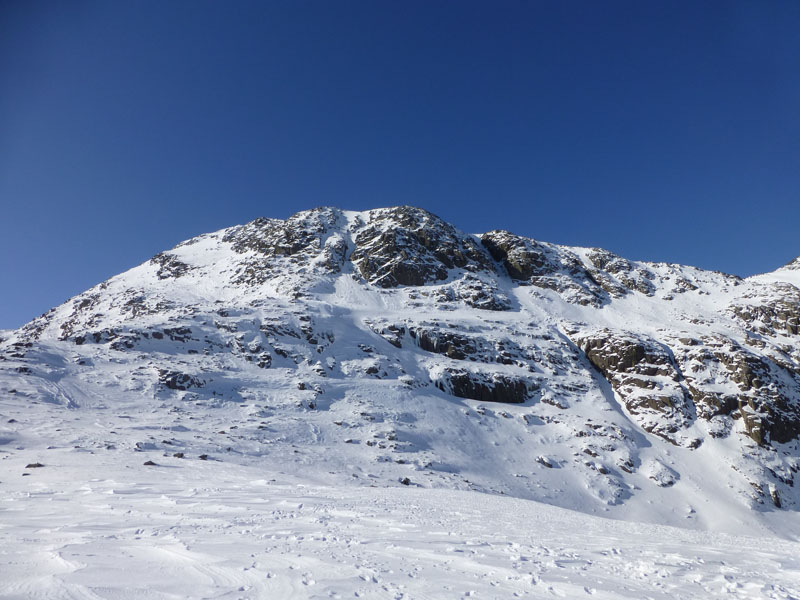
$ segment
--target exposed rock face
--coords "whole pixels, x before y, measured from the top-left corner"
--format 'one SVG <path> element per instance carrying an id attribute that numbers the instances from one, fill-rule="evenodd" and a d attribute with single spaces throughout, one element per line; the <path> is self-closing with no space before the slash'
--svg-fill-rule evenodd
<path id="1" fill-rule="evenodd" d="M 758 444 L 773 442 L 784 443 L 800 437 L 800 406 L 791 398 L 800 396 L 800 376 L 724 336 L 714 336 L 692 339 L 672 340 L 673 348 L 640 335 L 602 330 L 588 335 L 574 335 L 575 342 L 609 381 L 637 422 L 646 430 L 675 443 L 693 445 L 697 443 L 696 438 L 688 438 L 682 431 L 691 425 L 696 417 L 714 423 L 709 433 L 715 437 L 727 437 L 737 421 L 741 422 L 744 432 Z"/>
<path id="2" fill-rule="evenodd" d="M 522 403 L 526 401 L 530 384 L 523 379 L 498 373 L 477 372 L 459 368 L 446 368 L 443 372 L 441 378 L 436 381 L 437 387 L 452 394 L 457 397 L 487 402 L 510 403 Z"/>
<path id="3" fill-rule="evenodd" d="M 439 329 L 425 328 L 417 328 L 411 330 L 411 335 L 415 338 L 422 349 L 431 352 L 445 355 L 452 359 L 463 360 L 477 352 L 477 344 L 474 338 L 460 334 L 456 332 Z"/>
<path id="4" fill-rule="evenodd" d="M 649 296 L 653 295 L 656 288 L 653 282 L 655 276 L 652 271 L 636 265 L 630 261 L 605 250 L 595 248 L 586 256 L 598 270 L 593 273 L 604 289 L 613 295 L 619 296 L 620 284 L 627 290 L 636 291 Z M 603 281 L 612 279 L 603 287 Z M 611 274 L 613 278 L 606 277 Z"/>
<path id="5" fill-rule="evenodd" d="M 297 214 L 285 221 L 261 218 L 246 225 L 229 230 L 222 239 L 231 245 L 233 251 L 246 256 L 233 279 L 233 284 L 260 285 L 271 279 L 280 277 L 298 265 L 307 265 L 319 274 L 335 274 L 341 271 L 348 245 L 340 232 L 335 228 L 344 221 L 339 209 L 321 208 Z"/>
<path id="6" fill-rule="evenodd" d="M 517 236 L 506 231 L 493 231 L 482 235 L 481 240 L 482 244 L 486 247 L 494 259 L 502 263 L 511 278 L 518 281 L 528 281 L 531 277 L 549 275 L 559 270 L 561 266 L 559 261 L 551 256 L 550 252 L 538 242 Z"/>
<path id="7" fill-rule="evenodd" d="M 404 339 L 406 332 L 406 327 L 401 324 L 394 323 L 375 320 L 369 320 L 364 323 L 374 332 L 380 336 L 397 348 L 402 348 Z"/>
<path id="8" fill-rule="evenodd" d="M 187 264 L 182 262 L 173 254 L 166 252 L 162 252 L 153 257 L 150 262 L 159 267 L 156 276 L 160 279 L 178 278 L 191 269 Z"/>
<path id="9" fill-rule="evenodd" d="M 577 256 L 571 252 L 503 231 L 493 231 L 483 235 L 480 240 L 494 259 L 502 264 L 510 277 L 516 281 L 555 291 L 568 301 L 582 305 L 600 306 L 607 301 L 607 295 Z"/>
<path id="10" fill-rule="evenodd" d="M 741 421 L 746 434 L 759 444 L 767 444 L 771 442 L 784 443 L 800 437 L 800 407 L 794 398 L 800 397 L 800 377 L 766 357 L 758 354 L 729 338 L 718 336 L 709 336 L 676 347 L 676 356 L 686 377 L 686 384 L 693 398 L 699 417 L 708 420 L 721 420 L 722 424 L 727 420 Z M 718 432 L 721 437 L 728 434 L 733 424 L 729 423 Z"/>
<path id="11" fill-rule="evenodd" d="M 790 270 L 800 270 L 800 256 L 799 256 L 793 260 L 783 267 L 783 269 Z"/>
<path id="12" fill-rule="evenodd" d="M 281 220 L 261 218 L 233 230 L 222 239 L 232 244 L 232 249 L 238 253 L 252 252 L 268 256 L 297 256 L 303 254 L 315 257 L 320 253 L 322 237 L 337 223 L 341 213 L 336 209 L 322 208 L 294 215 L 285 222 Z"/>
<path id="13" fill-rule="evenodd" d="M 789 283 L 776 283 L 766 290 L 760 290 L 758 295 L 745 298 L 746 302 L 738 302 L 730 305 L 730 311 L 737 317 L 753 332 L 764 335 L 775 336 L 780 333 L 797 336 L 800 325 L 800 289 Z"/>
<path id="14" fill-rule="evenodd" d="M 202 387 L 203 382 L 194 376 L 183 373 L 161 369 L 159 372 L 159 380 L 167 389 L 184 391 L 194 387 Z"/>
<path id="15" fill-rule="evenodd" d="M 370 211 L 363 227 L 359 228 L 355 238 L 355 248 L 351 259 L 361 275 L 371 284 L 384 288 L 391 288 L 399 286 L 420 286 L 446 280 L 452 270 L 457 269 L 473 272 L 492 269 L 492 265 L 482 248 L 470 237 L 460 233 L 453 227 L 427 211 L 411 207 L 397 207 L 399 208 Z"/>
<path id="16" fill-rule="evenodd" d="M 573 340 L 585 353 L 590 362 L 602 372 L 622 399 L 627 409 L 638 423 L 647 431 L 660 436 L 674 443 L 680 443 L 681 438 L 675 435 L 690 425 L 694 418 L 694 409 L 689 394 L 681 382 L 683 378 L 673 359 L 668 347 L 644 336 L 604 329 L 587 334 L 577 334 Z"/>
<path id="17" fill-rule="evenodd" d="M 512 302 L 508 296 L 499 290 L 497 283 L 493 278 L 485 276 L 480 277 L 472 274 L 466 274 L 461 278 L 451 283 L 440 286 L 429 292 L 425 290 L 414 291 L 412 298 L 425 297 L 433 298 L 442 309 L 447 310 L 457 309 L 462 305 L 481 310 L 496 311 L 506 311 L 512 309 Z"/>

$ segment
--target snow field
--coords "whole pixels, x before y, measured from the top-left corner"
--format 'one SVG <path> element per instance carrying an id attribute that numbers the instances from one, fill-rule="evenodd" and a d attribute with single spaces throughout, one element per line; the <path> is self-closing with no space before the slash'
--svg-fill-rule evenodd
<path id="1" fill-rule="evenodd" d="M 213 461 L 165 461 L 155 468 L 120 462 L 117 457 L 62 451 L 52 458 L 61 466 L 27 470 L 30 476 L 20 477 L 23 466 L 18 458 L 2 461 L 3 494 L 0 503 L 0 598 L 172 599 L 233 598 L 525 598 L 672 599 L 687 598 L 800 599 L 800 543 L 770 538 L 751 538 L 608 520 L 535 502 L 495 495 L 439 489 L 334 487 L 305 483 L 301 475 Z"/>

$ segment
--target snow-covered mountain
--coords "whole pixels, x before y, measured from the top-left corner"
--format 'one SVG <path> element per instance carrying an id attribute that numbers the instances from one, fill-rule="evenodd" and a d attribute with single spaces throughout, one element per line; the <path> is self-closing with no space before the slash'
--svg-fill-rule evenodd
<path id="1" fill-rule="evenodd" d="M 15 331 L 0 331 L 0 444 L 6 470 L 32 463 L 52 465 L 59 452 L 82 453 L 144 470 L 143 461 L 175 467 L 202 456 L 217 465 L 283 471 L 319 485 L 442 488 L 503 494 L 625 520 L 734 532 L 800 534 L 800 494 L 794 484 L 800 458 L 800 259 L 774 272 L 745 279 L 680 265 L 631 261 L 601 249 L 565 247 L 499 231 L 470 236 L 418 207 L 400 207 L 359 212 L 325 208 L 302 212 L 286 220 L 264 219 L 193 238 L 79 295 Z"/>

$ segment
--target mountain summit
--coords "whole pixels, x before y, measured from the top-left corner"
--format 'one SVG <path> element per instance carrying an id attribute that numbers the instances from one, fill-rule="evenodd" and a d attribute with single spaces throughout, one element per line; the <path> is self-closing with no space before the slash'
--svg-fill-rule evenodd
<path id="1" fill-rule="evenodd" d="M 263 462 L 306 471 L 320 482 L 349 480 L 355 485 L 418 485 L 502 493 L 609 516 L 693 527 L 740 528 L 760 514 L 764 523 L 800 502 L 794 483 L 800 457 L 800 273 L 795 262 L 774 272 L 745 279 L 680 265 L 631 261 L 603 249 L 567 247 L 526 238 L 503 230 L 468 235 L 423 209 L 406 206 L 357 212 L 325 207 L 299 213 L 286 220 L 265 219 L 195 237 L 81 294 L 17 330 L 0 332 L 0 393 L 3 411 L 14 418 L 2 435 L 5 445 L 41 430 L 41 444 L 57 439 L 96 452 L 191 453 L 250 464 Z"/>

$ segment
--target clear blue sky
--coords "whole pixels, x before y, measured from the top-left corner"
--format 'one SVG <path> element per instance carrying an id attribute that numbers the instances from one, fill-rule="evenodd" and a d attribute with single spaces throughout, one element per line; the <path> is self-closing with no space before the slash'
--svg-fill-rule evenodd
<path id="1" fill-rule="evenodd" d="M 399 204 L 421 205 L 471 233 L 500 228 L 556 243 L 605 247 L 630 258 L 687 263 L 744 275 L 775 269 L 800 253 L 800 3 L 794 0 L 644 1 L 302 1 L 4 1 L 0 10 L 0 327 L 16 327 L 73 295 L 191 236 L 264 216 L 281 217 L 322 204 L 358 209 Z"/>

